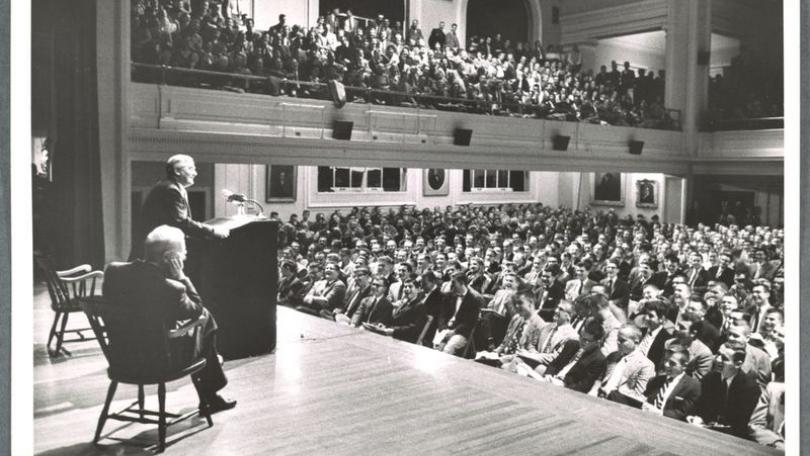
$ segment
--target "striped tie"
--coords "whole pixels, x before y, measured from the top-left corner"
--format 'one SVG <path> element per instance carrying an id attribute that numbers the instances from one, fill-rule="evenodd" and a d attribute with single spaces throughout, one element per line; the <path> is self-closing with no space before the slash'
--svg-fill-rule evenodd
<path id="1" fill-rule="evenodd" d="M 656 398 L 653 405 L 657 409 L 662 409 L 663 405 L 664 399 L 665 394 L 669 386 L 673 380 L 672 378 L 668 378 L 664 383 L 657 393 Z"/>

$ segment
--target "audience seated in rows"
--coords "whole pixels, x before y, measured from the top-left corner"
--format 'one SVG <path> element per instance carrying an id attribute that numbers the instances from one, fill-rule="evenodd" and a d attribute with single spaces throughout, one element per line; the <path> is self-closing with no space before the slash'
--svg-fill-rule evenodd
<path id="1" fill-rule="evenodd" d="M 413 21 L 406 34 L 398 24 L 391 25 L 382 15 L 363 28 L 349 12 L 321 16 L 312 28 L 288 24 L 282 13 L 277 24 L 264 31 L 255 28 L 250 18 L 232 14 L 223 5 L 234 2 L 202 2 L 207 7 L 185 8 L 183 2 L 133 0 L 132 29 L 132 56 L 134 62 L 257 76 L 267 79 L 246 84 L 235 77 L 209 77 L 204 83 L 244 90 L 329 99 L 330 95 L 325 85 L 306 85 L 285 80 L 319 83 L 336 80 L 360 90 L 348 90 L 348 101 L 404 106 L 416 106 L 494 114 L 653 128 L 679 128 L 664 107 L 664 71 L 632 70 L 629 62 L 611 62 L 610 72 L 604 64 L 598 73 L 582 70 L 582 56 L 576 45 L 566 52 L 559 46 L 513 42 L 496 37 L 470 37 L 463 48 L 456 34 L 456 23 L 446 32 L 442 21 L 425 39 L 417 21 Z M 204 81 L 196 75 L 174 75 L 168 83 L 199 85 Z"/>
<path id="2" fill-rule="evenodd" d="M 376 207 L 355 207 L 346 213 L 292 215 L 281 227 L 279 303 L 412 343 L 421 339 L 423 345 L 542 381 L 772 446 L 783 446 L 784 381 L 772 374 L 784 365 L 783 230 L 778 228 L 663 224 L 655 217 L 620 218 L 616 213 L 553 209 L 538 203 L 487 207 L 463 206 L 417 210 L 409 206 L 384 211 Z"/>

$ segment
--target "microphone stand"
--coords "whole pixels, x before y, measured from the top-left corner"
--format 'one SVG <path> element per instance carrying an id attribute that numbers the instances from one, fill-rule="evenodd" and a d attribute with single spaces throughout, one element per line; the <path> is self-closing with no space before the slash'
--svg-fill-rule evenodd
<path id="1" fill-rule="evenodd" d="M 254 199 L 246 198 L 245 197 L 244 201 L 239 202 L 239 206 L 240 208 L 239 212 L 244 215 L 244 208 L 247 203 L 249 203 L 257 207 L 258 209 L 258 215 L 263 215 L 264 208 L 263 207 L 259 202 Z"/>

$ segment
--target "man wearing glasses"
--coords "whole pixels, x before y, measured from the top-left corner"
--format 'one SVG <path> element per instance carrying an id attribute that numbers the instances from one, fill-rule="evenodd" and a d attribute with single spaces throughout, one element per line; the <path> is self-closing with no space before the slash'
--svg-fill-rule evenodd
<path id="1" fill-rule="evenodd" d="M 345 284 L 339 279 L 339 267 L 337 263 L 329 262 L 324 268 L 324 279 L 316 282 L 306 295 L 303 301 L 303 305 L 298 309 L 310 313 L 320 314 L 323 309 L 330 312 L 342 306 L 345 294 L 346 288 Z"/>
<path id="2" fill-rule="evenodd" d="M 351 325 L 357 327 L 364 323 L 376 324 L 380 324 L 384 326 L 390 326 L 392 322 L 392 317 L 393 309 L 392 305 L 386 296 L 388 289 L 388 285 L 385 279 L 379 276 L 375 276 L 372 282 L 372 295 L 367 297 L 360 302 L 359 307 L 353 314 L 351 318 Z"/>

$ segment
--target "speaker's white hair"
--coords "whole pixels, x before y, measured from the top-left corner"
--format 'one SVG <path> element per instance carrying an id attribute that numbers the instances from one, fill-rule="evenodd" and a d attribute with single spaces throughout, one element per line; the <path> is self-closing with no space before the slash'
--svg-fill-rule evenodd
<path id="1" fill-rule="evenodd" d="M 168 158 L 166 164 L 166 174 L 168 178 L 172 178 L 174 176 L 178 166 L 185 163 L 193 163 L 194 161 L 192 157 L 188 155 L 184 154 L 177 154 Z"/>

